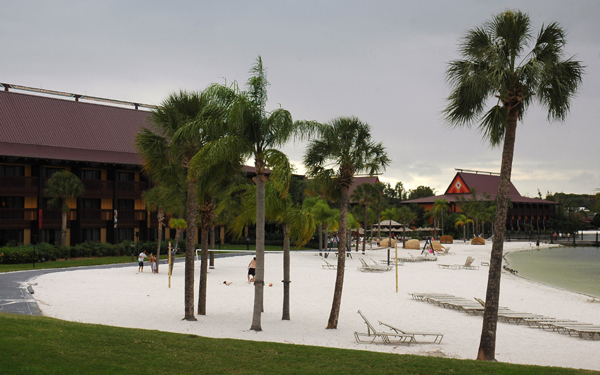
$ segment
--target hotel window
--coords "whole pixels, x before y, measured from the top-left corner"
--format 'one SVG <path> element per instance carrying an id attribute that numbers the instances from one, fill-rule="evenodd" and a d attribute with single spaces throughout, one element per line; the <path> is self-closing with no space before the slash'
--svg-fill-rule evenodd
<path id="1" fill-rule="evenodd" d="M 22 197 L 0 197 L 0 208 L 24 208 L 24 198 Z"/>
<path id="2" fill-rule="evenodd" d="M 124 240 L 130 241 L 134 241 L 134 229 L 132 228 L 118 228 L 117 231 L 117 237 L 119 242 L 126 241 Z"/>
<path id="3" fill-rule="evenodd" d="M 134 172 L 125 172 L 117 171 L 116 174 L 116 181 L 129 182 L 134 182 L 135 180 L 135 176 Z"/>
<path id="4" fill-rule="evenodd" d="M 4 246 L 10 242 L 18 244 L 23 242 L 24 237 L 24 233 L 23 229 L 2 229 L 4 230 L 0 230 L 0 246 Z"/>
<path id="5" fill-rule="evenodd" d="M 45 167 L 43 168 L 42 169 L 42 177 L 46 178 L 50 178 L 54 173 L 65 170 L 64 168 L 51 168 Z"/>
<path id="6" fill-rule="evenodd" d="M 101 180 L 101 171 L 99 170 L 81 170 L 81 179 L 84 180 Z"/>
<path id="7" fill-rule="evenodd" d="M 99 199 L 91 199 L 85 198 L 83 199 L 82 200 L 82 208 L 85 209 L 100 209 L 101 207 L 101 200 Z"/>
<path id="8" fill-rule="evenodd" d="M 0 176 L 5 176 L 9 177 L 20 176 L 20 177 L 24 176 L 25 172 L 25 170 L 24 166 L 10 165 L 0 165 Z"/>
<path id="9" fill-rule="evenodd" d="M 61 236 L 61 230 L 59 229 L 43 229 L 39 232 L 41 232 L 41 238 L 39 242 L 43 242 L 51 244 L 56 244 L 54 245 L 60 244 Z"/>
<path id="10" fill-rule="evenodd" d="M 118 199 L 117 202 L 117 209 L 120 210 L 134 210 L 134 200 L 132 199 Z"/>
<path id="11" fill-rule="evenodd" d="M 99 228 L 90 228 L 88 229 L 82 229 L 82 242 L 100 242 L 100 232 L 101 232 Z"/>

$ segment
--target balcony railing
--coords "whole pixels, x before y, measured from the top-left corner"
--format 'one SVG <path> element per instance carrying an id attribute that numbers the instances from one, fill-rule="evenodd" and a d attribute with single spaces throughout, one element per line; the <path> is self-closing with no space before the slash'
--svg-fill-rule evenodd
<path id="1" fill-rule="evenodd" d="M 23 177 L 5 176 L 0 177 L 0 196 L 37 196 L 38 188 L 38 177 Z"/>
<path id="2" fill-rule="evenodd" d="M 148 186 L 147 182 L 135 182 L 115 181 L 115 187 L 117 190 L 117 195 L 119 199 L 141 199 L 142 193 L 146 190 Z"/>
<path id="3" fill-rule="evenodd" d="M 85 189 L 84 193 L 83 198 L 94 198 L 98 199 L 107 198 L 113 198 L 114 188 L 114 181 L 102 180 L 82 180 Z"/>

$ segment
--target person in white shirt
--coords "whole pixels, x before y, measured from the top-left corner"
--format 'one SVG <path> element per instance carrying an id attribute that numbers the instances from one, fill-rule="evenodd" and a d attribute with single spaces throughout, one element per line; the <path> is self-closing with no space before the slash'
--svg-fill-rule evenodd
<path id="1" fill-rule="evenodd" d="M 139 264 L 138 273 L 143 272 L 143 268 L 144 264 L 143 265 L 144 259 L 146 256 L 147 258 L 146 251 L 144 251 L 140 253 L 138 257 L 138 266 Z"/>

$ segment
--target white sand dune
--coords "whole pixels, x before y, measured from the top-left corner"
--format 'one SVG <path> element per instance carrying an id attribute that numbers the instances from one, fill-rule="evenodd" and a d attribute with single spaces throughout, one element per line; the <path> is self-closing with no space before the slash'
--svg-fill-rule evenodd
<path id="1" fill-rule="evenodd" d="M 216 259 L 216 267 L 208 274 L 208 289 L 207 316 L 197 316 L 198 322 L 183 321 L 183 263 L 176 264 L 170 289 L 165 265 L 159 275 L 152 274 L 148 266 L 143 273 L 137 273 L 137 266 L 99 270 L 81 270 L 48 274 L 38 277 L 35 296 L 44 315 L 71 321 L 192 334 L 209 337 L 279 342 L 406 354 L 429 355 L 468 359 L 476 358 L 483 318 L 411 299 L 407 292 L 432 292 L 447 293 L 466 298 L 485 298 L 488 268 L 483 266 L 478 270 L 454 270 L 440 269 L 437 264 L 462 264 L 467 256 L 475 257 L 475 266 L 488 261 L 492 243 L 481 246 L 459 243 L 451 245 L 453 254 L 439 257 L 437 262 L 407 263 L 399 268 L 399 289 L 396 293 L 395 272 L 363 273 L 358 270 L 360 254 L 354 252 L 347 262 L 338 330 L 325 330 L 331 306 L 336 271 L 322 269 L 322 259 L 313 253 L 296 253 L 292 254 L 291 321 L 281 321 L 283 295 L 281 254 L 266 255 L 265 299 L 261 333 L 249 330 L 252 318 L 254 287 L 246 282 L 246 267 L 252 256 Z M 600 370 L 600 340 L 592 341 L 519 325 L 498 322 L 496 359 L 504 362 Z M 519 311 L 600 324 L 600 305 L 589 296 L 573 293 L 537 283 L 503 272 L 500 305 Z M 366 332 L 365 324 L 357 313 L 359 309 L 376 325 L 379 320 L 408 330 L 442 332 L 444 336 L 442 343 L 393 346 L 356 344 L 353 334 L 356 330 Z M 366 257 L 378 260 L 386 258 L 386 250 L 368 250 Z M 505 243 L 505 252 L 529 247 L 529 243 Z M 399 250 L 399 256 L 417 255 L 419 251 Z M 224 280 L 233 282 L 229 287 L 223 284 Z M 200 268 L 196 267 L 196 285 Z"/>

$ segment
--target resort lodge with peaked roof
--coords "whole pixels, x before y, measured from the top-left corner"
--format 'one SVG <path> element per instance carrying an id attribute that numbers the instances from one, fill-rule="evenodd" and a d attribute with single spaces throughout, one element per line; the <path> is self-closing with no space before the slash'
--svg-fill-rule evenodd
<path id="1" fill-rule="evenodd" d="M 155 106 L 0 83 L 0 149 L 0 247 L 11 241 L 26 244 L 37 242 L 60 243 L 61 210 L 48 208 L 50 198 L 44 191 L 46 180 L 57 171 L 66 170 L 76 175 L 82 180 L 85 189 L 83 197 L 67 201 L 70 209 L 67 219 L 67 245 L 73 245 L 88 241 L 116 243 L 126 240 L 154 241 L 159 233 L 156 213 L 148 213 L 141 194 L 152 186 L 141 171 L 142 161 L 134 146 L 135 136 L 140 128 L 150 126 L 151 114 L 147 109 Z M 175 230 L 164 228 L 163 238 L 175 238 Z M 244 166 L 243 170 L 249 178 L 254 175 L 254 167 Z M 225 230 L 221 226 L 220 243 L 225 242 Z M 15 92 L 11 90 L 32 91 L 35 95 Z M 196 244 L 200 232 L 196 230 Z"/>
<path id="2" fill-rule="evenodd" d="M 488 201 L 495 200 L 498 189 L 500 178 L 498 173 L 457 169 L 457 173 L 443 195 L 434 196 L 404 201 L 403 204 L 415 203 L 421 206 L 427 211 L 432 209 L 435 199 L 447 199 L 450 212 L 461 212 L 460 205 L 462 199 L 466 200 L 473 199 Z M 512 205 L 508 211 L 506 225 L 507 230 L 525 231 L 527 227 L 533 230 L 544 230 L 555 217 L 555 208 L 558 203 L 550 201 L 525 197 L 521 196 L 511 181 L 509 192 L 509 197 Z"/>

